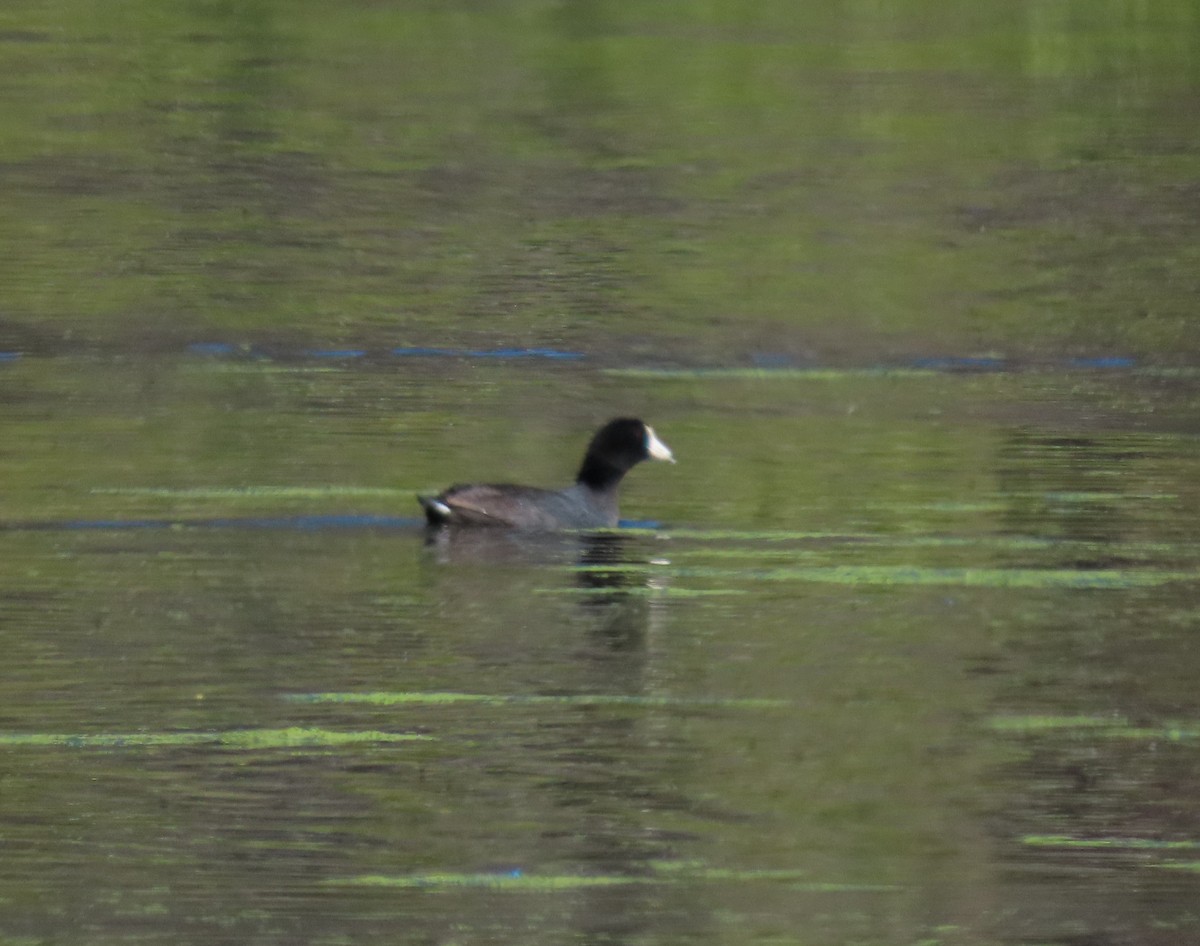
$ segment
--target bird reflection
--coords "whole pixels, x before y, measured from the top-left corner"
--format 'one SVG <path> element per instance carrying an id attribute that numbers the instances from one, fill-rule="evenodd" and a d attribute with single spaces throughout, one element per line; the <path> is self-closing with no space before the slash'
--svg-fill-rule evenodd
<path id="1" fill-rule="evenodd" d="M 1087 436 L 1020 429 L 1011 432 L 999 455 L 997 474 L 999 489 L 1006 502 L 1004 516 L 1006 529 L 1015 534 L 1045 536 L 1095 547 L 1070 565 L 1079 569 L 1123 567 L 1129 561 L 1105 551 L 1120 545 L 1136 527 L 1137 505 L 1130 500 L 1139 493 L 1152 494 L 1154 485 L 1144 472 L 1151 455 L 1139 439 L 1121 434 Z"/>
<path id="2" fill-rule="evenodd" d="M 475 564 L 503 566 L 549 566 L 569 564 L 577 558 L 581 536 L 573 533 L 535 532 L 501 528 L 427 528 L 425 532 L 425 550 L 437 563 L 459 565 Z"/>
<path id="3" fill-rule="evenodd" d="M 425 552 L 439 565 L 493 565 L 498 567 L 567 568 L 573 570 L 579 617 L 589 644 L 610 652 L 637 650 L 645 641 L 650 601 L 645 593 L 650 580 L 645 569 L 650 560 L 644 535 L 614 531 L 583 533 L 541 533 L 504 529 L 437 528 L 426 531 Z"/>
<path id="4" fill-rule="evenodd" d="M 577 588 L 581 589 L 580 609 L 592 617 L 588 635 L 593 644 L 611 651 L 626 651 L 638 649 L 644 644 L 646 628 L 646 597 L 639 593 L 648 579 L 644 571 L 629 567 L 635 564 L 635 546 L 628 537 L 617 533 L 598 533 L 587 536 L 580 553 L 576 579 Z"/>
<path id="5" fill-rule="evenodd" d="M 647 812 L 693 811 L 696 804 L 680 786 L 691 752 L 685 739 L 670 726 L 668 711 L 652 707 L 660 694 L 660 667 L 670 612 L 658 590 L 660 579 L 649 574 L 663 542 L 642 531 L 618 530 L 583 533 L 533 533 L 502 529 L 446 529 L 433 530 L 425 540 L 428 560 L 446 569 L 432 584 L 455 603 L 454 612 L 475 614 L 485 628 L 480 637 L 500 639 L 498 664 L 515 680 L 537 680 L 538 695 L 563 695 L 563 702 L 551 711 L 532 709 L 508 724 L 521 734 L 519 740 L 496 741 L 496 768 L 521 781 L 519 817 L 540 824 L 525 867 L 568 864 L 581 874 L 609 877 L 641 877 L 653 874 L 653 864 L 685 858 L 695 837 L 686 833 L 647 830 Z M 648 885 L 621 884 L 580 893 L 571 920 L 581 942 L 629 942 L 661 906 L 661 895 Z M 512 654 L 505 632 L 518 621 L 535 645 Z M 612 705 L 572 699 L 594 695 L 618 700 Z M 685 913 L 699 916 L 703 905 L 687 902 Z M 463 595 L 469 597 L 473 608 L 462 608 Z"/>

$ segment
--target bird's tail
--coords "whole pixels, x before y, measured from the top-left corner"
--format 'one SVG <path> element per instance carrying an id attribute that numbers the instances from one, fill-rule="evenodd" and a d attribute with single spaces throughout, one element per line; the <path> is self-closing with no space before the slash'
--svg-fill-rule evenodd
<path id="1" fill-rule="evenodd" d="M 452 512 L 451 507 L 437 497 L 431 496 L 422 496 L 418 495 L 417 498 L 425 513 L 428 523 L 432 525 L 439 525 L 448 522 Z"/>

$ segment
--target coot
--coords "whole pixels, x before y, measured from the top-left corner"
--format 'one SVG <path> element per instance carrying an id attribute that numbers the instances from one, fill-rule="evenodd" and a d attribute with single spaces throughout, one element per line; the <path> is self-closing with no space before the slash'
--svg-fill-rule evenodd
<path id="1" fill-rule="evenodd" d="M 494 526 L 541 531 L 614 527 L 618 522 L 618 487 L 626 472 L 642 460 L 651 459 L 675 462 L 671 452 L 648 425 L 638 419 L 618 418 L 609 422 L 594 435 L 588 447 L 574 485 L 558 491 L 508 484 L 474 484 L 453 486 L 436 497 L 418 497 L 430 525 Z"/>

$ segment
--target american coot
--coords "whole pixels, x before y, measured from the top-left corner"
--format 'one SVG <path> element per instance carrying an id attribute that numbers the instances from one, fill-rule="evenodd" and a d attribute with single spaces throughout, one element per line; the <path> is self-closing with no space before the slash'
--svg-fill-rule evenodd
<path id="1" fill-rule="evenodd" d="M 653 459 L 674 462 L 673 454 L 648 425 L 637 419 L 619 418 L 609 422 L 596 433 L 588 447 L 574 485 L 558 491 L 508 484 L 455 485 L 435 497 L 418 497 L 430 525 L 497 526 L 527 530 L 552 530 L 615 527 L 618 522 L 618 486 L 625 473 L 642 460 Z"/>

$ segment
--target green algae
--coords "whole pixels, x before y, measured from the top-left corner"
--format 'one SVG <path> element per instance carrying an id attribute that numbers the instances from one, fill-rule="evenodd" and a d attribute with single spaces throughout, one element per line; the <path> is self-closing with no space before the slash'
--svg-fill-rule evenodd
<path id="1" fill-rule="evenodd" d="M 1093 733 L 1102 738 L 1149 741 L 1185 742 L 1200 739 L 1200 724 L 1188 723 L 1166 722 L 1159 726 L 1132 726 L 1127 719 L 1116 717 L 1031 715 L 997 717 L 989 722 L 990 729 L 1001 732 L 1025 734 L 1044 733 L 1059 731 L 1068 733 L 1073 731 Z"/>
<path id="2" fill-rule="evenodd" d="M 694 368 L 688 369 L 680 368 L 627 367 L 606 369 L 604 373 L 611 376 L 643 380 L 659 380 L 693 379 L 716 380 L 789 381 L 802 380 L 827 381 L 856 380 L 866 378 L 909 378 L 922 379 L 936 377 L 942 373 L 926 369 L 896 367 L 835 369 L 829 368 Z"/>
<path id="3" fill-rule="evenodd" d="M 1124 719 L 1081 715 L 1064 716 L 1044 715 L 998 716 L 989 721 L 989 727 L 995 730 L 1010 732 L 1033 732 L 1070 729 L 1100 729 L 1128 725 Z"/>
<path id="4" fill-rule="evenodd" d="M 294 727 L 281 729 L 251 729 L 214 732 L 145 732 L 123 733 L 0 733 L 0 747 L 19 747 L 42 748 L 57 747 L 86 749 L 99 748 L 140 748 L 206 746 L 238 750 L 256 749 L 337 747 L 349 745 L 395 743 L 431 739 L 425 735 L 376 731 L 333 731 L 324 729 Z"/>
<path id="5" fill-rule="evenodd" d="M 1156 839 L 1130 837 L 1077 838 L 1053 835 L 1030 835 L 1022 838 L 1022 844 L 1032 847 L 1087 849 L 1174 850 L 1200 848 L 1200 841 L 1171 841 Z"/>
<path id="6" fill-rule="evenodd" d="M 1089 570 L 1047 569 L 953 568 L 930 568 L 899 566 L 834 566 L 817 568 L 780 569 L 756 576 L 769 580 L 824 582 L 852 585 L 945 585 L 999 588 L 1052 589 L 1068 588 L 1083 589 L 1125 589 L 1151 587 L 1177 581 L 1191 581 L 1200 578 L 1199 572 L 1141 572 L 1119 569 Z"/>
<path id="7" fill-rule="evenodd" d="M 1200 580 L 1200 571 L 1165 571 L 1122 569 L 1069 569 L 939 567 L 860 565 L 740 570 L 700 567 L 671 567 L 669 573 L 683 577 L 712 578 L 731 578 L 755 581 L 788 581 L 867 586 L 942 585 L 973 587 L 1045 589 L 1129 589 L 1153 587 L 1169 583 Z M 575 566 L 577 571 L 642 572 L 661 572 L 666 567 L 659 565 L 628 564 L 620 566 Z"/>
<path id="8" fill-rule="evenodd" d="M 354 497 L 399 497 L 410 498 L 416 490 L 346 486 L 247 486 L 239 487 L 182 488 L 148 487 L 98 487 L 90 490 L 91 494 L 175 499 L 184 500 L 207 499 L 232 500 L 252 500 L 286 498 L 316 499 Z"/>
<path id="9" fill-rule="evenodd" d="M 683 708 L 704 707 L 750 709 L 783 707 L 791 704 L 784 700 L 753 698 L 702 698 L 608 694 L 565 694 L 561 695 L 517 694 L 510 695 L 449 692 L 323 692 L 321 693 L 289 694 L 284 697 L 291 702 L 388 705 L 433 705 L 478 704 L 493 706 L 512 705 L 611 706 L 657 708 Z"/>
<path id="10" fill-rule="evenodd" d="M 658 869 L 651 875 L 527 874 L 519 870 L 490 873 L 461 873 L 441 872 L 405 875 L 372 874 L 330 879 L 327 883 L 334 885 L 369 886 L 408 889 L 449 890 L 472 888 L 511 892 L 548 893 L 602 887 L 655 885 L 712 882 L 766 882 L 787 883 L 791 889 L 817 893 L 866 892 L 887 892 L 901 889 L 893 885 L 875 884 L 850 884 L 806 881 L 809 871 L 786 869 L 748 869 L 702 868 L 690 866 L 680 869 Z"/>

